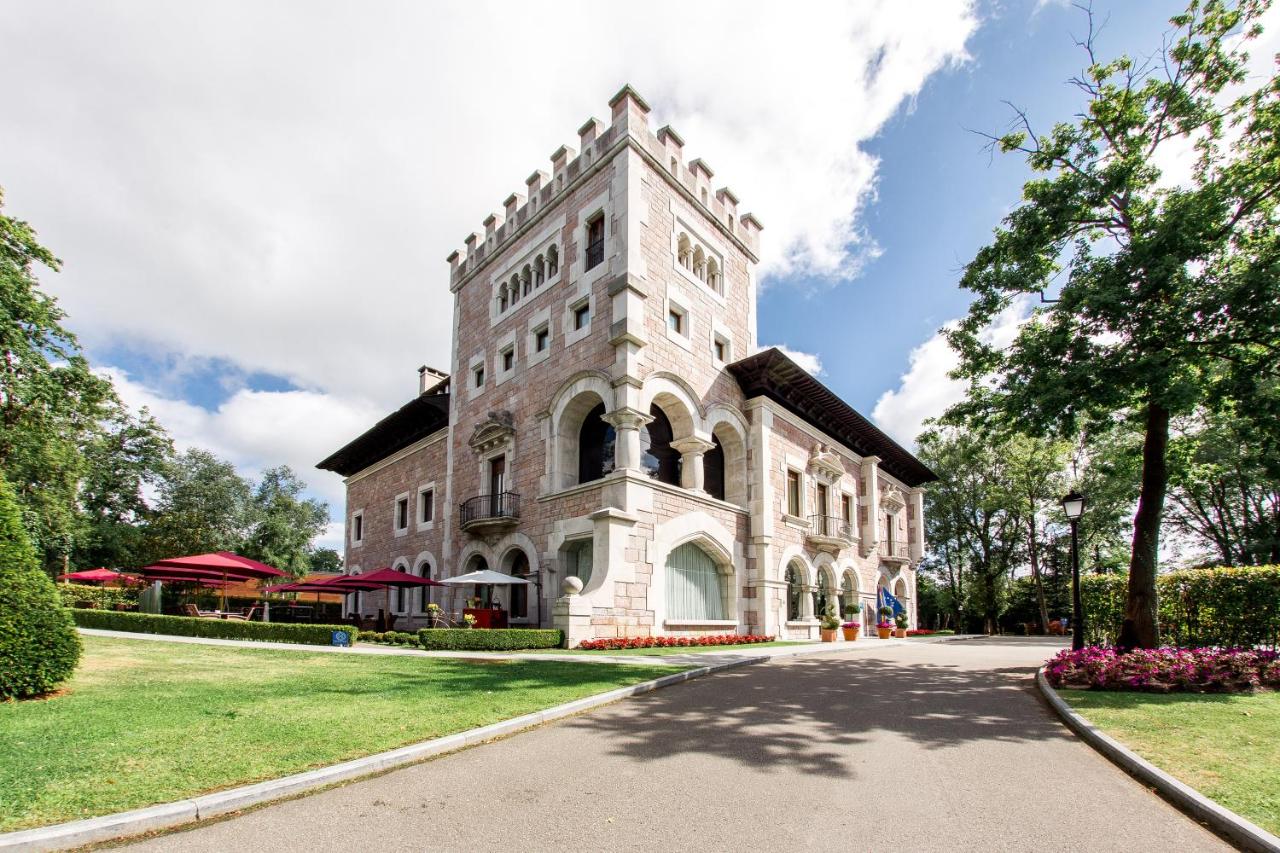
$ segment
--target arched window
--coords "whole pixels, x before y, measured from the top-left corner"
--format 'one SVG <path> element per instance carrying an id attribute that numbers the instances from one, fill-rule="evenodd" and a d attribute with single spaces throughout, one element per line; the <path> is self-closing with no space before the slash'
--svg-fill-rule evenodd
<path id="1" fill-rule="evenodd" d="M 599 479 L 613 470 L 615 457 L 614 448 L 616 436 L 613 426 L 605 422 L 602 417 L 605 413 L 605 407 L 602 402 L 586 415 L 579 433 L 578 454 L 578 483 L 584 483 Z"/>
<path id="2" fill-rule="evenodd" d="M 422 587 L 420 591 L 419 600 L 419 612 L 424 614 L 428 612 L 428 606 L 431 602 L 431 587 Z M 432 571 L 430 563 L 424 559 L 419 564 L 414 573 L 422 577 L 427 578 L 431 577 Z"/>
<path id="3" fill-rule="evenodd" d="M 802 619 L 802 586 L 799 573 L 794 566 L 788 566 L 785 572 L 785 579 L 787 590 L 787 621 L 797 621 Z"/>
<path id="4" fill-rule="evenodd" d="M 500 307 L 500 312 L 505 312 L 509 306 L 508 286 L 504 283 L 500 289 L 499 303 Z"/>
<path id="5" fill-rule="evenodd" d="M 642 429 L 640 434 L 641 452 L 641 468 L 652 478 L 671 485 L 681 485 L 681 454 L 670 446 L 674 436 L 671 424 L 664 411 L 656 404 L 651 406 L 649 414 L 654 419 Z"/>
<path id="6" fill-rule="evenodd" d="M 721 286 L 721 278 L 719 266 L 714 258 L 710 258 L 707 262 L 707 267 L 706 282 L 715 291 L 720 292 Z"/>
<path id="7" fill-rule="evenodd" d="M 547 278 L 555 277 L 558 271 L 558 250 L 556 246 L 552 244 L 547 250 Z"/>
<path id="8" fill-rule="evenodd" d="M 479 599 L 479 608 L 489 608 L 493 601 L 493 587 L 489 585 L 477 585 L 465 589 L 474 589 L 473 596 Z M 464 574 L 480 571 L 485 571 L 489 569 L 488 561 L 480 554 L 473 554 L 467 562 Z"/>
<path id="9" fill-rule="evenodd" d="M 830 598 L 834 585 L 828 572 L 824 569 L 818 572 L 818 583 L 812 592 L 813 602 L 813 614 L 815 618 L 822 618 L 826 613 L 828 608 L 832 603 Z"/>
<path id="10" fill-rule="evenodd" d="M 512 584 L 509 588 L 509 616 L 517 618 L 526 618 L 528 613 L 528 586 L 521 584 Z M 516 577 L 527 577 L 530 573 L 530 564 L 527 556 L 521 549 L 513 554 L 508 573 Z"/>
<path id="11" fill-rule="evenodd" d="M 700 245 L 694 249 L 692 261 L 694 274 L 701 280 L 705 282 L 707 278 L 706 256 L 701 247 Z"/>
<path id="12" fill-rule="evenodd" d="M 535 261 L 534 268 L 534 279 L 535 289 L 542 286 L 546 277 L 546 266 L 544 256 L 538 255 Z"/>
<path id="13" fill-rule="evenodd" d="M 724 448 L 718 436 L 712 434 L 713 447 L 704 453 L 703 459 L 704 477 L 704 488 L 710 496 L 722 500 L 726 500 L 725 465 L 725 457 Z"/>
<path id="14" fill-rule="evenodd" d="M 532 287 L 532 279 L 531 268 L 528 264 L 524 266 L 521 276 L 523 287 L 522 291 L 524 296 L 528 296 L 531 291 Z"/>
<path id="15" fill-rule="evenodd" d="M 520 292 L 519 275 L 513 275 L 510 282 L 511 301 L 512 305 L 516 304 L 519 300 Z"/>
<path id="16" fill-rule="evenodd" d="M 855 583 L 851 572 L 845 572 L 838 597 L 838 616 L 843 621 L 859 621 L 857 610 L 858 596 Z"/>
<path id="17" fill-rule="evenodd" d="M 669 619 L 690 621 L 727 619 L 726 614 L 721 574 L 712 558 L 695 543 L 685 543 L 671 552 L 667 559 L 666 600 Z"/>
<path id="18" fill-rule="evenodd" d="M 584 588 L 589 584 L 593 567 L 593 539 L 587 538 L 572 541 L 566 544 L 562 552 L 564 556 L 564 576 L 575 576 L 582 582 Z"/>
<path id="19" fill-rule="evenodd" d="M 679 264 L 686 269 L 693 270 L 693 257 L 691 241 L 686 234 L 682 233 L 678 237 L 677 254 Z"/>

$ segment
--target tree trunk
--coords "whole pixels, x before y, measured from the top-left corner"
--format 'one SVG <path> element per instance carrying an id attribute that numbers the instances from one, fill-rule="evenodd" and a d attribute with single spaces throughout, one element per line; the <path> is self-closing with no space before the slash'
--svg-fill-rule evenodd
<path id="1" fill-rule="evenodd" d="M 1035 518 L 1033 514 L 1029 532 L 1029 561 L 1036 593 L 1040 619 L 1040 625 L 1039 634 L 1047 633 L 1049 619 L 1046 598 L 1043 586 L 1039 562 L 1039 552 L 1036 534 Z"/>
<path id="2" fill-rule="evenodd" d="M 1122 651 L 1137 648 L 1156 648 L 1159 644 L 1156 579 L 1158 568 L 1159 531 L 1168 479 L 1167 460 L 1170 414 L 1161 404 L 1150 402 L 1147 409 L 1140 492 L 1134 527 L 1125 617 L 1117 644 Z"/>

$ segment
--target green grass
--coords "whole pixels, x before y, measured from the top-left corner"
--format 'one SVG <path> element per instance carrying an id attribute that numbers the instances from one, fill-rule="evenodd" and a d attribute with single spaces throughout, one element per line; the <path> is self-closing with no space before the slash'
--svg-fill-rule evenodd
<path id="1" fill-rule="evenodd" d="M 374 656 L 231 648 L 85 636 L 85 654 L 79 670 L 62 694 L 45 700 L 0 703 L 0 832 L 111 813 L 290 774 L 478 726 L 677 671 L 680 667 L 634 664 L 578 664 L 560 661 L 471 661 L 413 656 Z"/>
<path id="2" fill-rule="evenodd" d="M 1093 723 L 1134 750 L 1144 758 L 1215 801 L 1273 833 L 1280 834 L 1280 692 L 1245 695 L 1159 694 L 1065 690 L 1060 695 Z"/>
<path id="3" fill-rule="evenodd" d="M 607 657 L 612 656 L 663 656 L 728 651 L 753 650 L 783 646 L 812 645 L 817 644 L 800 641 L 772 641 L 774 642 L 693 647 L 661 647 L 611 650 L 551 649 L 530 650 L 519 652 L 517 654 L 549 654 L 595 656 Z"/>

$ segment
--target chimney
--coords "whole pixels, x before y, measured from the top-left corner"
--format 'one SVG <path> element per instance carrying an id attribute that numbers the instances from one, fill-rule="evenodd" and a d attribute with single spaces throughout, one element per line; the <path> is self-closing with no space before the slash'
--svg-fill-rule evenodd
<path id="1" fill-rule="evenodd" d="M 442 381 L 448 378 L 449 375 L 423 364 L 418 370 L 419 378 L 419 394 L 421 395 L 438 385 Z"/>

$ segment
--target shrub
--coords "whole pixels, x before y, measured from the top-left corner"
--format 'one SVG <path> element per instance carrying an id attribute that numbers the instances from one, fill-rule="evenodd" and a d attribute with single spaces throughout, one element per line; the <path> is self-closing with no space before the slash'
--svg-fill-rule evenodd
<path id="1" fill-rule="evenodd" d="M 1280 566 L 1264 566 L 1188 570 L 1162 574 L 1157 578 L 1158 612 L 1162 641 L 1181 647 L 1276 647 L 1280 637 Z M 1107 645 L 1115 642 L 1122 622 L 1126 597 L 1127 579 L 1124 575 L 1091 575 L 1082 578 L 1081 592 L 1088 643 Z"/>
<path id="2" fill-rule="evenodd" d="M 23 698 L 47 693 L 71 676 L 81 655 L 81 643 L 67 609 L 63 606 L 53 583 L 39 567 L 35 552 L 21 524 L 15 498 L 7 482 L 0 475 L 0 699 Z"/>
<path id="3" fill-rule="evenodd" d="M 1046 677 L 1054 687 L 1118 690 L 1221 692 L 1249 691 L 1261 686 L 1280 687 L 1280 653 L 1273 650 L 1197 648 L 1193 649 L 1164 648 L 1135 650 L 1124 655 L 1109 647 L 1091 646 L 1078 651 L 1064 650 L 1046 664 Z"/>
<path id="4" fill-rule="evenodd" d="M 332 631 L 354 632 L 351 626 L 253 622 L 233 620 L 106 611 L 82 609 L 71 611 L 77 624 L 83 627 L 139 633 L 212 638 L 254 640 L 317 645 L 330 645 Z"/>
<path id="5" fill-rule="evenodd" d="M 84 602 L 89 602 L 101 609 L 113 609 L 118 604 L 127 604 L 136 605 L 138 601 L 138 594 L 140 587 L 114 587 L 67 583 L 57 583 L 56 588 L 64 607 L 75 607 Z"/>
<path id="6" fill-rule="evenodd" d="M 659 636 L 624 638 L 608 638 L 584 641 L 577 647 L 584 650 L 613 650 L 651 648 L 700 647 L 764 643 L 774 641 L 775 637 L 771 635 L 747 635 L 726 634 L 722 635 L 692 636 Z"/>
<path id="7" fill-rule="evenodd" d="M 431 650 L 497 650 L 501 651 L 542 648 L 555 648 L 563 645 L 563 632 L 558 629 L 472 629 L 435 628 L 419 630 L 418 641 L 425 648 Z"/>

